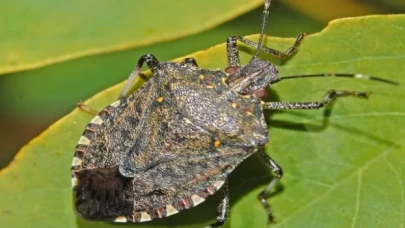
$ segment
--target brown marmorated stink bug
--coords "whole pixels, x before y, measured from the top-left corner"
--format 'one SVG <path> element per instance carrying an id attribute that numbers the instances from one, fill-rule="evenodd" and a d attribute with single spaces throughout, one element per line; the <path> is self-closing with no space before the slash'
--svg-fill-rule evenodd
<path id="1" fill-rule="evenodd" d="M 330 90 L 321 102 L 263 102 L 261 98 L 264 90 L 271 85 L 285 79 L 304 77 L 322 77 L 327 76 L 361 78 L 397 84 L 387 80 L 359 74 L 321 74 L 279 77 L 273 64 L 257 57 L 260 51 L 282 59 L 289 57 L 295 52 L 304 35 L 300 34 L 293 45 L 285 53 L 261 46 L 271 0 L 265 0 L 262 28 L 259 41 L 255 43 L 240 36 L 235 36 L 227 38 L 227 50 L 229 66 L 224 72 L 219 70 L 201 69 L 193 58 L 187 58 L 180 63 L 170 62 L 159 63 L 153 55 L 147 54 L 140 58 L 118 99 L 97 114 L 86 127 L 76 147 L 71 170 L 75 209 L 78 215 L 86 219 L 136 223 L 169 216 L 202 203 L 207 197 L 219 191 L 221 195 L 216 222 L 208 227 L 218 227 L 224 224 L 228 217 L 229 201 L 227 177 L 238 164 L 253 154 L 257 154 L 274 173 L 275 177 L 259 195 L 259 200 L 267 212 L 269 222 L 273 221 L 273 215 L 266 200 L 268 194 L 281 178 L 283 173 L 281 167 L 262 150 L 268 139 L 268 133 L 263 114 L 263 109 L 320 109 L 339 96 L 368 97 L 368 92 Z M 154 74 L 138 91 L 126 96 L 136 76 L 140 75 L 140 69 L 145 62 Z M 237 40 L 255 48 L 257 52 L 246 66 L 241 66 L 237 46 Z M 94 113 L 95 111 L 81 104 L 81 108 Z"/>

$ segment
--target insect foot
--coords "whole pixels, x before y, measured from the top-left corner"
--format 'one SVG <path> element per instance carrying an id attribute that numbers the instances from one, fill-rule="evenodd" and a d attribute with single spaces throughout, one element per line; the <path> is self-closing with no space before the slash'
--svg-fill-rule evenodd
<path id="1" fill-rule="evenodd" d="M 271 0 L 265 0 L 262 28 L 258 44 L 237 35 L 227 39 L 227 50 L 229 67 L 224 71 L 199 68 L 195 58 L 186 58 L 181 63 L 169 62 L 159 62 L 152 54 L 145 54 L 138 61 L 117 100 L 98 112 L 79 103 L 79 108 L 96 116 L 86 126 L 76 146 L 71 168 L 71 180 L 75 210 L 78 215 L 85 219 L 137 223 L 170 216 L 203 203 L 208 197 L 219 191 L 220 196 L 216 222 L 207 227 L 220 227 L 227 221 L 229 214 L 228 176 L 240 163 L 254 153 L 268 166 L 275 176 L 258 197 L 267 213 L 268 221 L 274 221 L 273 211 L 266 199 L 283 175 L 282 168 L 264 152 L 263 148 L 269 141 L 267 126 L 263 114 L 263 109 L 314 109 L 324 107 L 333 100 L 341 96 L 367 97 L 369 92 L 330 90 L 321 102 L 262 102 L 263 91 L 271 85 L 287 79 L 307 77 L 348 77 L 375 80 L 392 84 L 397 84 L 388 80 L 357 74 L 320 74 L 279 77 L 276 68 L 271 62 L 258 58 L 259 51 L 284 59 L 292 55 L 305 35 L 300 34 L 291 48 L 283 52 L 261 46 Z M 236 41 L 240 41 L 257 49 L 256 53 L 247 65 L 241 66 Z M 141 88 L 131 94 L 127 94 L 134 80 L 138 76 L 147 81 Z M 140 73 L 141 67 L 146 63 L 153 75 L 149 78 Z"/>

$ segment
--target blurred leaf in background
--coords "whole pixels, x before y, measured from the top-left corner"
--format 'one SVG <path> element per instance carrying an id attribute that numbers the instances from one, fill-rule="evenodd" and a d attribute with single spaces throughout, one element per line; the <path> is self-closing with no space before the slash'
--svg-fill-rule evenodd
<path id="1" fill-rule="evenodd" d="M 287 4 L 292 8 L 298 10 L 304 14 L 319 21 L 328 21 L 339 18 L 346 17 L 351 17 L 369 15 L 375 14 L 394 13 L 405 13 L 405 1 L 401 0 L 388 0 L 390 1 L 382 0 L 330 0 L 326 1 L 322 0 L 308 0 L 304 1 L 292 0 L 283 0 Z"/>
<path id="2" fill-rule="evenodd" d="M 14 72 L 33 68 L 83 56 L 129 49 L 174 39 L 203 31 L 214 27 L 241 14 L 249 11 L 261 4 L 261 0 L 243 1 L 243 0 L 227 1 L 208 0 L 204 1 L 182 1 L 180 5 L 174 0 L 134 1 L 105 1 L 91 0 L 83 1 L 77 0 L 61 2 L 57 2 L 46 0 L 31 2 L 18 0 L 10 2 L 3 2 L 2 11 L 3 20 L 0 21 L 3 35 L 0 47 L 3 53 L 0 57 L 0 73 Z M 184 20 L 186 14 L 194 16 Z"/>

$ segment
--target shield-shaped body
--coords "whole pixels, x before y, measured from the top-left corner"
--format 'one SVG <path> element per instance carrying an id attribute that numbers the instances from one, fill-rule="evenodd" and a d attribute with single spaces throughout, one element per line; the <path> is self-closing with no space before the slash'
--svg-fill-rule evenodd
<path id="1" fill-rule="evenodd" d="M 226 180 L 228 175 L 239 163 L 252 154 L 260 147 L 267 143 L 268 135 L 260 100 L 250 95 L 243 96 L 231 90 L 225 82 L 227 75 L 219 70 L 206 70 L 184 63 L 160 63 L 152 78 L 137 91 L 130 95 L 111 104 L 101 111 L 87 126 L 77 146 L 72 166 L 72 181 L 76 211 L 82 217 L 87 219 L 141 222 L 174 214 L 182 210 L 198 205 L 220 188 Z"/>

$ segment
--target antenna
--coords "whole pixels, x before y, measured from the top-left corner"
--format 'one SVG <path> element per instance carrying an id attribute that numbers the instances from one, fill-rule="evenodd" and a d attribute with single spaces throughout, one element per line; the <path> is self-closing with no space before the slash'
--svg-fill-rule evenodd
<path id="1" fill-rule="evenodd" d="M 271 2 L 271 0 L 265 0 L 264 7 L 263 15 L 263 19 L 261 31 L 256 51 L 252 59 L 258 56 L 259 53 L 261 49 L 263 41 L 264 33 L 265 28 L 267 23 L 269 13 L 269 9 Z"/>
<path id="2" fill-rule="evenodd" d="M 290 76 L 286 76 L 278 78 L 278 80 L 272 82 L 273 84 L 280 81 L 288 79 L 306 78 L 319 77 L 343 77 L 350 78 L 363 79 L 377 81 L 393 85 L 400 85 L 399 83 L 389 80 L 377 77 L 360 74 L 356 74 L 338 73 L 322 73 L 318 74 L 298 75 Z"/>

